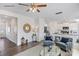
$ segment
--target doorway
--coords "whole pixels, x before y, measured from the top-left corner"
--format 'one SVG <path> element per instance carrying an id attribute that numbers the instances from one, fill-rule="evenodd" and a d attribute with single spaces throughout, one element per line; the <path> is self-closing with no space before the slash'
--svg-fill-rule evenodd
<path id="1" fill-rule="evenodd" d="M 4 15 L 0 14 L 0 39 L 7 39 L 15 44 L 17 44 L 17 18 L 16 17 Z"/>

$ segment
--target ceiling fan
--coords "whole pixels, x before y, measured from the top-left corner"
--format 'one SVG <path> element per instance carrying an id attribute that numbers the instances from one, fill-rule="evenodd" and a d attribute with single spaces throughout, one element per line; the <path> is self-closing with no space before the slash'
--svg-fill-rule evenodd
<path id="1" fill-rule="evenodd" d="M 30 12 L 28 11 L 36 12 L 34 11 L 40 12 L 40 8 L 48 6 L 46 5 L 48 4 L 40 3 L 28 3 L 30 4 L 19 3 L 19 5 L 22 5 L 27 7 L 29 8 L 25 11 Z"/>
<path id="2" fill-rule="evenodd" d="M 15 5 L 13 4 L 7 4 L 3 5 L 3 7 L 15 7 Z"/>

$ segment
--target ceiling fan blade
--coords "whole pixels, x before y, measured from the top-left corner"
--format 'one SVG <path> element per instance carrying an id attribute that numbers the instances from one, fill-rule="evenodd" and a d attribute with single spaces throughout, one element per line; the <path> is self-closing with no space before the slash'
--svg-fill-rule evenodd
<path id="1" fill-rule="evenodd" d="M 37 12 L 40 12 L 39 8 L 38 10 L 37 8 Z"/>
<path id="2" fill-rule="evenodd" d="M 17 4 L 20 5 L 27 6 L 31 6 L 26 4 L 21 3 Z"/>
<path id="3" fill-rule="evenodd" d="M 2 7 L 16 7 L 13 5 L 5 5 Z"/>
<path id="4" fill-rule="evenodd" d="M 31 10 L 29 9 L 25 10 L 28 12 Z"/>
<path id="5" fill-rule="evenodd" d="M 46 7 L 48 5 L 44 4 L 46 5 L 37 5 L 37 7 Z"/>

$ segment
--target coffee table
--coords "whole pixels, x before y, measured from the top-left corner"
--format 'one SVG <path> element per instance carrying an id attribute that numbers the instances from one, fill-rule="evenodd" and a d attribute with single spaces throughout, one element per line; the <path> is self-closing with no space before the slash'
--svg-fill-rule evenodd
<path id="1" fill-rule="evenodd" d="M 40 56 L 59 56 L 61 54 L 61 50 L 58 46 L 54 45 L 53 45 L 51 50 L 48 52 L 48 47 L 43 47 L 43 48 L 40 53 Z"/>

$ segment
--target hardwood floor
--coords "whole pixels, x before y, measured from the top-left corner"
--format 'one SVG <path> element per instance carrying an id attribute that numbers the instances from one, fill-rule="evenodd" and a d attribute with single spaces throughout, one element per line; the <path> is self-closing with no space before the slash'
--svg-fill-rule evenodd
<path id="1" fill-rule="evenodd" d="M 22 46 L 16 46 L 16 44 L 15 44 L 7 39 L 7 38 L 3 39 L 0 39 L 0 56 L 12 56 L 25 50 L 33 47 L 39 44 L 39 42 L 36 43 L 32 42 L 31 42 L 26 45 L 26 44 Z"/>

